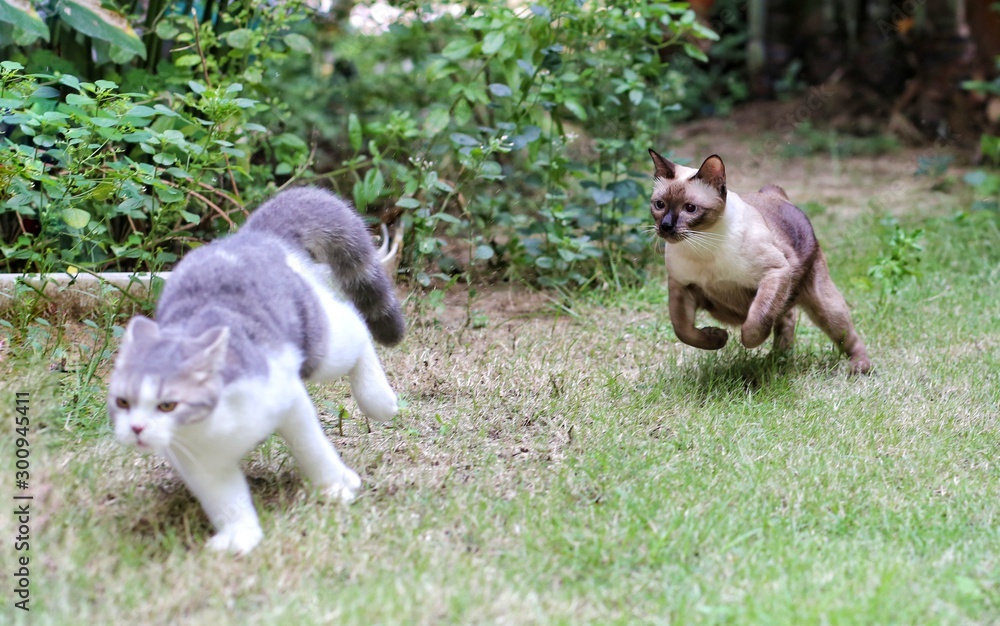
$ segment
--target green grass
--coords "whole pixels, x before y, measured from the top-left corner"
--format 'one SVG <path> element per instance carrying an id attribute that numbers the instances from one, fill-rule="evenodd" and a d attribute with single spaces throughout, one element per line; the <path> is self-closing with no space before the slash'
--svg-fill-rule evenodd
<path id="1" fill-rule="evenodd" d="M 926 230 L 919 277 L 900 281 L 897 292 L 883 296 L 864 278 L 889 233 L 875 214 L 845 223 L 824 222 L 821 234 L 835 280 L 846 293 L 877 370 L 871 377 L 849 378 L 846 362 L 808 321 L 800 323 L 794 355 L 779 358 L 733 345 L 716 354 L 680 346 L 669 325 L 662 275 L 642 290 L 575 302 L 576 318 L 527 297 L 498 295 L 481 306 L 491 318 L 485 330 L 465 329 L 460 316 L 435 322 L 433 312 L 412 321 L 412 333 L 401 348 L 383 352 L 387 369 L 407 407 L 393 424 L 371 430 L 354 418 L 338 433 L 335 417 L 348 389 L 342 383 L 313 390 L 335 445 L 366 482 L 362 497 L 350 507 L 322 504 L 308 491 L 280 441 L 269 441 L 246 460 L 266 539 L 249 557 L 234 560 L 202 549 L 211 531 L 200 509 L 165 463 L 115 445 L 100 398 L 85 375 L 89 357 L 68 349 L 68 373 L 49 372 L 53 351 L 36 336 L 35 351 L 0 363 L 2 411 L 9 411 L 14 391 L 32 391 L 34 502 L 31 616 L 13 613 L 7 577 L 3 623 L 46 624 L 88 623 L 303 624 L 582 623 L 771 624 L 987 624 L 1000 622 L 1000 251 L 997 216 L 982 212 L 961 218 L 928 216 L 903 223 Z M 12 518 L 4 514 L 0 526 L 8 564 Z M 2 437 L 0 455 L 13 460 L 12 437 Z"/>

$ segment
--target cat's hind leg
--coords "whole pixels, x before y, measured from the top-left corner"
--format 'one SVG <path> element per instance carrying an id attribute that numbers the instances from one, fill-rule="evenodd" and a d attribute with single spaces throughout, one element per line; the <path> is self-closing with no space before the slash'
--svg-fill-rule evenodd
<path id="1" fill-rule="evenodd" d="M 791 349 L 794 342 L 795 330 L 798 317 L 798 309 L 793 307 L 777 319 L 774 325 L 773 333 L 774 339 L 773 350 L 780 353 Z"/>
<path id="2" fill-rule="evenodd" d="M 346 503 L 353 500 L 361 484 L 360 477 L 341 460 L 334 447 L 323 431 L 313 404 L 304 386 L 299 386 L 288 391 L 296 395 L 293 405 L 285 415 L 277 429 L 278 433 L 286 442 L 292 454 L 308 479 L 328 496 L 336 498 Z"/>
<path id="3" fill-rule="evenodd" d="M 398 413 L 398 403 L 397 398 L 388 381 L 372 343 L 368 341 L 364 347 L 358 360 L 349 373 L 349 380 L 355 400 L 364 414 L 371 419 L 378 421 L 388 421 Z"/>
<path id="4" fill-rule="evenodd" d="M 863 342 L 853 325 L 849 309 L 845 299 L 830 278 L 825 259 L 820 252 L 814 264 L 814 274 L 811 282 L 798 301 L 810 318 L 848 357 L 851 363 L 851 374 L 866 374 L 870 372 L 872 365 Z"/>
<path id="5" fill-rule="evenodd" d="M 246 479 L 237 462 L 212 463 L 201 458 L 180 453 L 170 455 L 170 462 L 180 474 L 184 482 L 199 501 L 217 532 L 207 543 L 208 549 L 230 552 L 241 555 L 250 551 L 259 543 L 263 536 Z"/>

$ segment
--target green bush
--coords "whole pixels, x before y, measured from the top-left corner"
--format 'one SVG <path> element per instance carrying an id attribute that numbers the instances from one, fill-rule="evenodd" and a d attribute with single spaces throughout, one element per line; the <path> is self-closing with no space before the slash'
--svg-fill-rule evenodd
<path id="1" fill-rule="evenodd" d="M 101 267 L 169 264 L 184 248 L 241 222 L 244 208 L 289 180 L 330 185 L 365 211 L 404 223 L 403 271 L 420 284 L 460 276 L 470 281 L 489 275 L 530 280 L 543 285 L 619 285 L 641 279 L 652 248 L 644 234 L 649 172 L 643 155 L 690 98 L 674 59 L 705 57 L 694 41 L 713 35 L 683 2 L 625 3 L 548 0 L 514 9 L 499 3 L 461 3 L 461 14 L 434 14 L 421 2 L 396 3 L 405 16 L 378 33 L 360 33 L 346 20 L 309 14 L 299 3 L 232 2 L 194 16 L 180 9 L 192 3 L 159 1 L 133 20 L 145 51 L 103 42 L 98 67 L 69 66 L 44 44 L 23 50 L 4 71 L 5 143 L 15 149 L 2 162 L 4 208 L 0 213 L 6 269 L 53 268 L 66 263 Z M 55 11 L 47 14 L 50 31 L 68 28 Z M 99 45 L 92 35 L 76 32 L 75 41 Z M 317 138 L 315 163 L 305 137 Z"/>
<path id="2" fill-rule="evenodd" d="M 703 56 L 691 42 L 714 34 L 698 23 L 686 3 L 581 3 L 570 0 L 548 0 L 514 9 L 499 3 L 464 3 L 462 14 L 431 15 L 420 3 L 400 3 L 412 14 L 376 34 L 364 34 L 333 23 L 317 29 L 317 48 L 330 51 L 293 73 L 287 97 L 301 103 L 319 102 L 328 120 L 302 120 L 324 129 L 319 161 L 327 160 L 331 184 L 361 206 L 401 215 L 406 234 L 404 265 L 420 284 L 458 274 L 470 279 L 488 274 L 536 281 L 544 285 L 614 283 L 641 278 L 651 247 L 641 228 L 647 218 L 647 149 L 680 106 L 680 77 L 661 59 L 661 49 L 676 45 L 692 56 Z"/>
<path id="3" fill-rule="evenodd" d="M 963 179 L 973 188 L 976 197 L 971 208 L 976 211 L 984 209 L 996 211 L 1000 214 L 1000 171 L 996 168 L 1000 168 L 1000 137 L 989 133 L 983 133 L 980 139 L 980 150 L 983 160 L 988 167 L 967 173 Z M 1000 96 L 1000 76 L 990 81 L 966 81 L 962 86 L 967 89 L 996 97 Z M 1000 57 L 996 58 L 997 69 L 1000 70 Z"/>
<path id="4" fill-rule="evenodd" d="M 291 51 L 310 52 L 309 42 L 289 28 L 305 16 L 300 2 L 258 9 L 253 2 L 233 3 L 231 10 L 215 19 L 173 13 L 159 19 L 147 39 L 171 41 L 171 51 L 150 71 L 145 63 L 147 50 L 122 16 L 107 10 L 90 20 L 101 28 L 80 23 L 75 3 L 50 3 L 51 23 L 39 38 L 62 38 L 61 52 L 84 50 L 83 58 L 57 58 L 47 45 L 15 51 L 23 62 L 11 61 L 0 63 L 0 93 L 5 149 L 0 157 L 0 269 L 7 271 L 57 270 L 75 266 L 91 269 L 154 269 L 173 263 L 185 249 L 241 223 L 247 207 L 272 192 L 276 181 L 302 172 L 307 164 L 308 145 L 299 138 L 265 128 L 289 113 L 260 101 L 268 96 L 262 78 L 268 65 L 282 61 Z M 266 25 L 251 30 L 244 25 L 265 18 Z M 89 74 L 107 77 L 87 82 L 77 76 Z"/>

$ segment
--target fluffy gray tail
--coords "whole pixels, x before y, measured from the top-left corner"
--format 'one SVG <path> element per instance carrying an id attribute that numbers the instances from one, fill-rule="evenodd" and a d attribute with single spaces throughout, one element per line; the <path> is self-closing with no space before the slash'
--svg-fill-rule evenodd
<path id="1" fill-rule="evenodd" d="M 243 229 L 267 232 L 292 242 L 309 253 L 316 261 L 331 266 L 336 284 L 356 307 L 364 319 L 374 339 L 380 343 L 392 346 L 402 340 L 405 330 L 404 318 L 391 281 L 381 266 L 381 261 L 363 220 L 349 204 L 330 192 L 318 188 L 304 187 L 283 191 L 263 204 L 252 213 Z"/>

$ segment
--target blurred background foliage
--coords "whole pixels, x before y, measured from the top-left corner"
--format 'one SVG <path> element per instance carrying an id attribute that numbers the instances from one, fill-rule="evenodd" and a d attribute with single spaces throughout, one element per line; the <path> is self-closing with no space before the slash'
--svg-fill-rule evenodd
<path id="1" fill-rule="evenodd" d="M 403 232 L 402 278 L 419 283 L 521 279 L 544 286 L 627 285 L 642 279 L 653 253 L 646 233 L 646 147 L 663 144 L 671 124 L 694 117 L 727 115 L 735 105 L 752 98 L 793 98 L 811 85 L 822 85 L 833 100 L 829 125 L 856 136 L 889 132 L 908 144 L 943 138 L 973 147 L 984 164 L 997 159 L 1000 100 L 995 61 L 1000 38 L 998 14 L 985 3 L 968 0 L 753 1 L 631 2 L 552 0 L 504 3 L 340 2 L 193 0 L 0 0 L 0 137 L 0 272 L 168 268 L 186 250 L 237 227 L 256 203 L 288 184 L 314 184 L 332 188 L 372 217 Z M 988 207 L 1000 187 L 994 168 L 986 167 L 966 177 Z"/>

